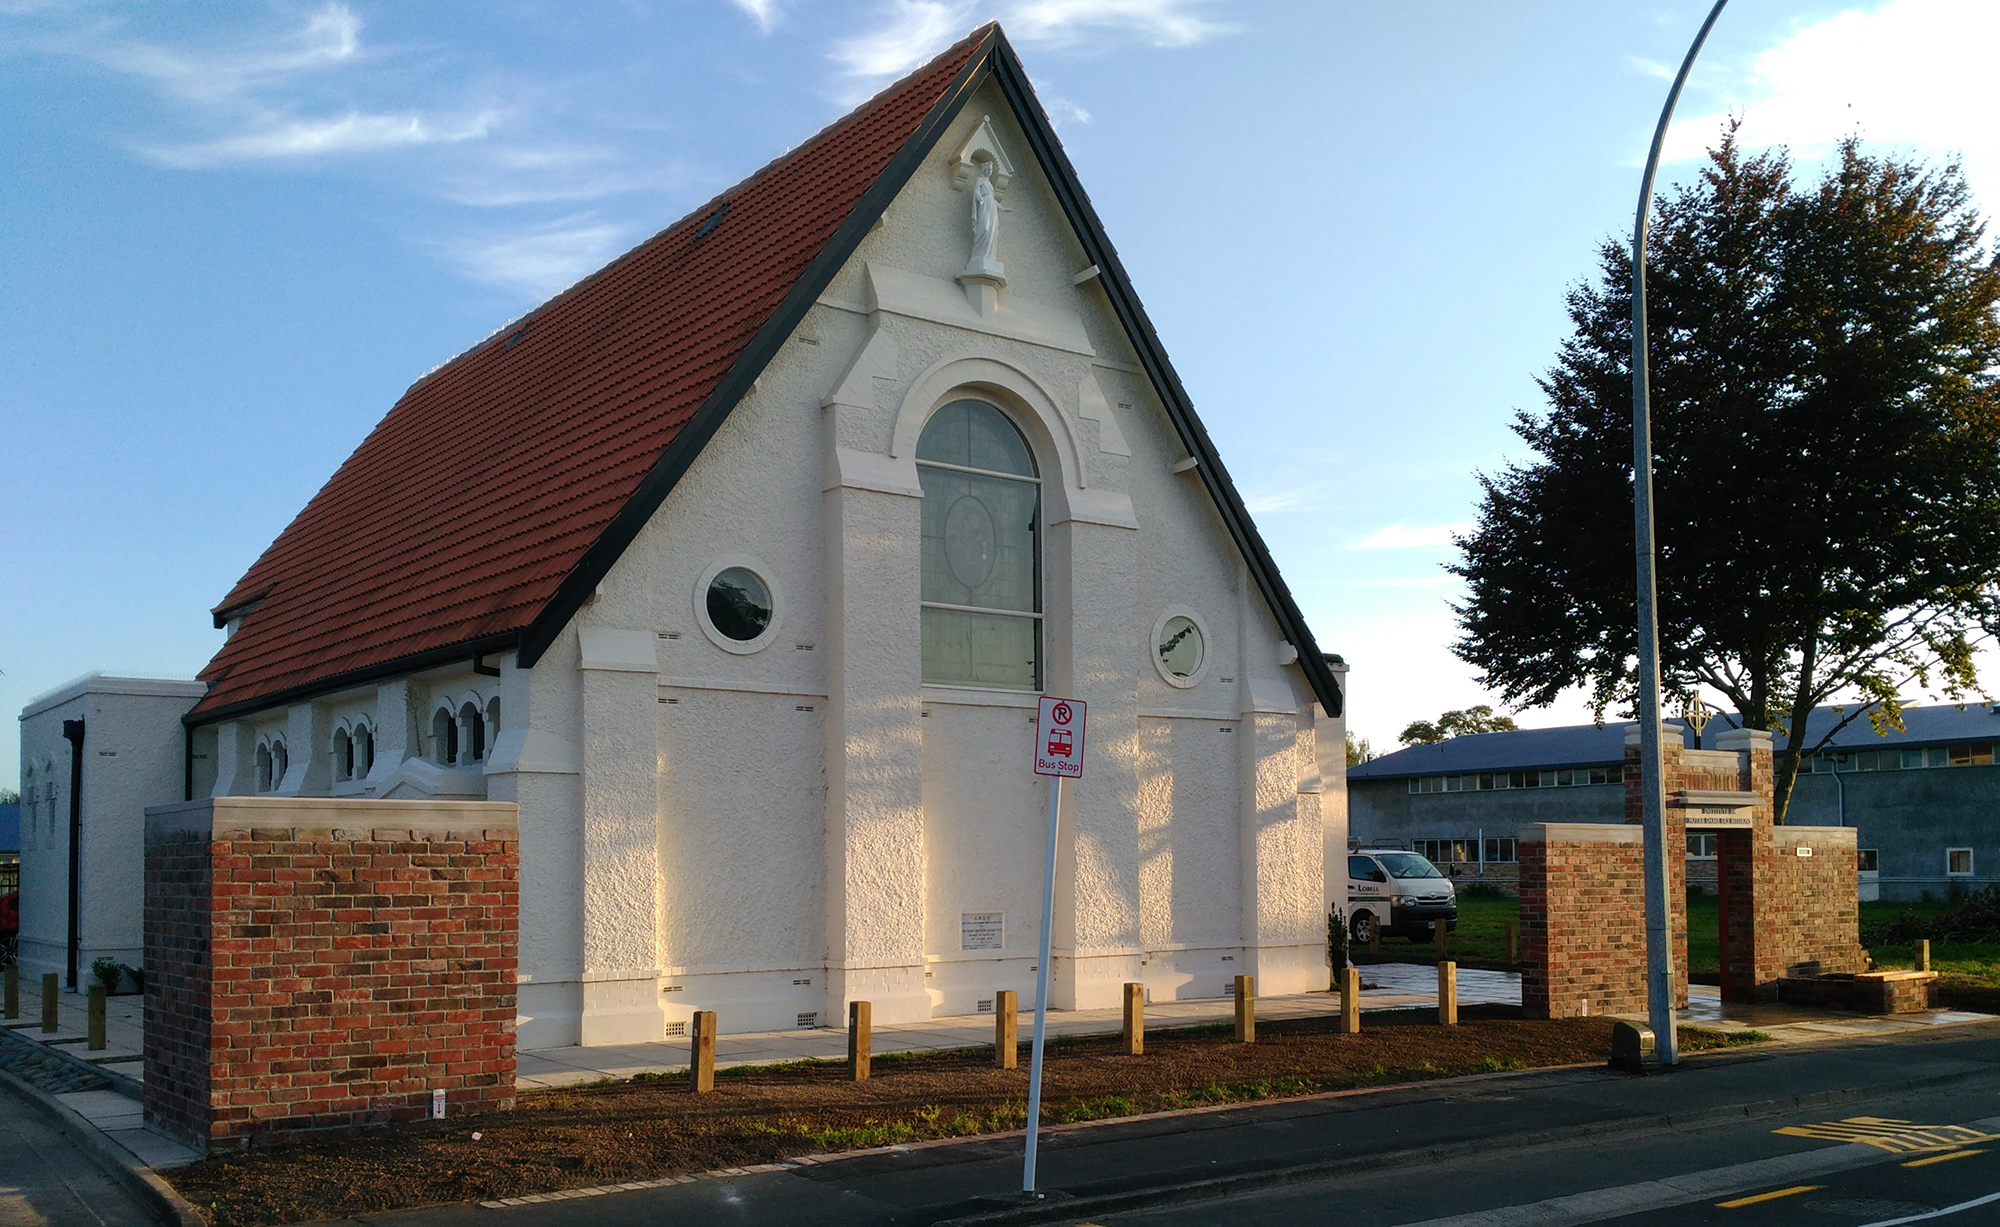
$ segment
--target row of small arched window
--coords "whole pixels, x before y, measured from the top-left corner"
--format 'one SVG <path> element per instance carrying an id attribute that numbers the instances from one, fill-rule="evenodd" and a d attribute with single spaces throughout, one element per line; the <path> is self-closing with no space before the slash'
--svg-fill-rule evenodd
<path id="1" fill-rule="evenodd" d="M 437 708 L 432 719 L 430 758 L 439 765 L 452 766 L 485 761 L 488 751 L 490 731 L 497 730 L 500 717 L 500 700 L 495 696 L 483 709 L 468 699 L 454 712 L 448 705 Z M 375 759 L 375 734 L 367 724 L 359 721 L 351 729 L 343 725 L 335 731 L 331 748 L 333 779 L 343 782 L 364 778 L 372 773 Z M 259 741 L 255 751 L 256 791 L 271 792 L 282 783 L 289 766 L 289 753 L 283 737 L 275 736 Z"/>

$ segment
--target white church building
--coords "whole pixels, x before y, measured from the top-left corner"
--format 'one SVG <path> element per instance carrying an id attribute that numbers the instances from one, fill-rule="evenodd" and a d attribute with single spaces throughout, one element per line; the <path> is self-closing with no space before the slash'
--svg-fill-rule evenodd
<path id="1" fill-rule="evenodd" d="M 513 800 L 521 823 L 520 1047 L 624 1043 L 684 1033 L 693 1010 L 713 1009 L 728 1032 L 841 1024 L 848 1000 L 871 1000 L 878 1024 L 987 1011 L 998 988 L 1033 994 L 1048 784 L 1029 770 L 1038 695 L 1088 701 L 1086 775 L 1064 789 L 1052 973 L 1056 1008 L 1112 1007 L 1124 981 L 1144 981 L 1154 1002 L 1225 995 L 1236 973 L 1255 974 L 1264 995 L 1326 988 L 1326 913 L 1344 889 L 1342 665 L 1321 653 L 1219 459 L 1003 34 L 990 25 L 729 191 L 414 385 L 213 612 L 228 635 L 184 724 L 189 793 Z"/>

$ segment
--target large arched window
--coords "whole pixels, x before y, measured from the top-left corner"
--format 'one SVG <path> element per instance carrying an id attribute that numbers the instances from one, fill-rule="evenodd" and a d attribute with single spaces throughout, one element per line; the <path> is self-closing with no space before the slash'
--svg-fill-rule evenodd
<path id="1" fill-rule="evenodd" d="M 962 400 L 945 405 L 930 417 L 917 443 L 916 460 L 923 493 L 921 581 L 922 673 L 925 682 L 1034 690 L 1040 685 L 1039 480 L 1033 456 L 1020 432 L 999 410 L 980 401 Z"/>

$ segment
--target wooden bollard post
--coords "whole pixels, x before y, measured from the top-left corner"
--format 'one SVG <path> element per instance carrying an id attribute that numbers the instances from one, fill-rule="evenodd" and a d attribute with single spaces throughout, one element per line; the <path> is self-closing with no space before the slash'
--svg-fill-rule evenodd
<path id="1" fill-rule="evenodd" d="M 1449 933 L 1448 922 L 1441 920 L 1433 921 L 1434 950 L 1436 957 L 1441 959 L 1449 952 Z"/>
<path id="2" fill-rule="evenodd" d="M 857 1082 L 866 1081 L 870 1078 L 872 1046 L 872 1004 L 866 1001 L 852 1001 L 849 1006 L 848 1035 L 849 1080 Z"/>
<path id="3" fill-rule="evenodd" d="M 46 1034 L 56 1033 L 59 1029 L 58 998 L 58 976 L 54 973 L 44 973 L 42 980 L 41 1005 L 41 1031 Z"/>
<path id="4" fill-rule="evenodd" d="M 1914 942 L 1913 949 L 1913 969 L 1922 972 L 1931 971 L 1930 943 L 1928 939 L 1919 939 Z"/>
<path id="5" fill-rule="evenodd" d="M 1381 922 L 1377 920 L 1372 920 L 1369 929 L 1368 951 L 1372 955 L 1379 955 L 1381 951 Z"/>
<path id="6" fill-rule="evenodd" d="M 1505 952 L 1506 962 L 1511 966 L 1519 964 L 1519 921 L 1510 920 L 1504 923 Z"/>
<path id="7" fill-rule="evenodd" d="M 1246 1044 L 1255 1042 L 1255 997 L 1254 976 L 1239 974 L 1234 979 L 1235 1007 L 1235 1041 Z"/>
<path id="8" fill-rule="evenodd" d="M 90 987 L 88 998 L 88 1029 L 87 1048 L 92 1051 L 101 1051 L 107 1048 L 107 1000 L 108 994 L 106 986 L 100 983 Z"/>
<path id="9" fill-rule="evenodd" d="M 19 1018 L 19 986 L 18 965 L 8 964 L 0 972 L 0 976 L 4 976 L 4 1017 L 10 1021 Z"/>
<path id="10" fill-rule="evenodd" d="M 1000 990 L 995 993 L 995 1066 L 1002 1069 L 1016 1069 L 1018 1062 L 1018 1040 L 1017 1036 L 1018 1008 L 1017 993 L 1013 990 Z"/>
<path id="11" fill-rule="evenodd" d="M 1144 985 L 1137 982 L 1128 982 L 1124 984 L 1122 1039 L 1126 1055 L 1142 1055 L 1144 1050 Z"/>
<path id="12" fill-rule="evenodd" d="M 1456 963 L 1452 961 L 1440 961 L 1437 965 L 1438 997 L 1438 1013 L 1440 1026 L 1456 1026 L 1458 1021 L 1456 986 Z"/>
<path id="13" fill-rule="evenodd" d="M 1360 1029 L 1361 978 L 1357 968 L 1350 967 L 1344 970 L 1341 979 L 1341 990 L 1342 1032 L 1348 1034 L 1358 1033 Z"/>
<path id="14" fill-rule="evenodd" d="M 690 1077 L 691 1089 L 694 1093 L 710 1093 L 714 1087 L 716 1024 L 716 1013 L 712 1011 L 696 1011 L 693 1016 Z"/>

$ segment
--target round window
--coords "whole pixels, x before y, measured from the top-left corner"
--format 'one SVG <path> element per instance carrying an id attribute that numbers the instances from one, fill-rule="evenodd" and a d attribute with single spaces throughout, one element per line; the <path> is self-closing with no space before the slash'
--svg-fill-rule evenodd
<path id="1" fill-rule="evenodd" d="M 769 588 L 758 575 L 744 567 L 728 567 L 717 573 L 709 584 L 706 595 L 706 612 L 715 629 L 731 640 L 745 643 L 758 639 L 770 626 L 773 614 L 773 602 Z"/>
<path id="2" fill-rule="evenodd" d="M 1192 677 L 1200 670 L 1204 657 L 1204 644 L 1201 631 L 1194 621 L 1185 616 L 1174 616 L 1165 621 L 1161 629 L 1157 647 L 1158 657 L 1162 670 L 1172 678 L 1183 679 Z"/>

